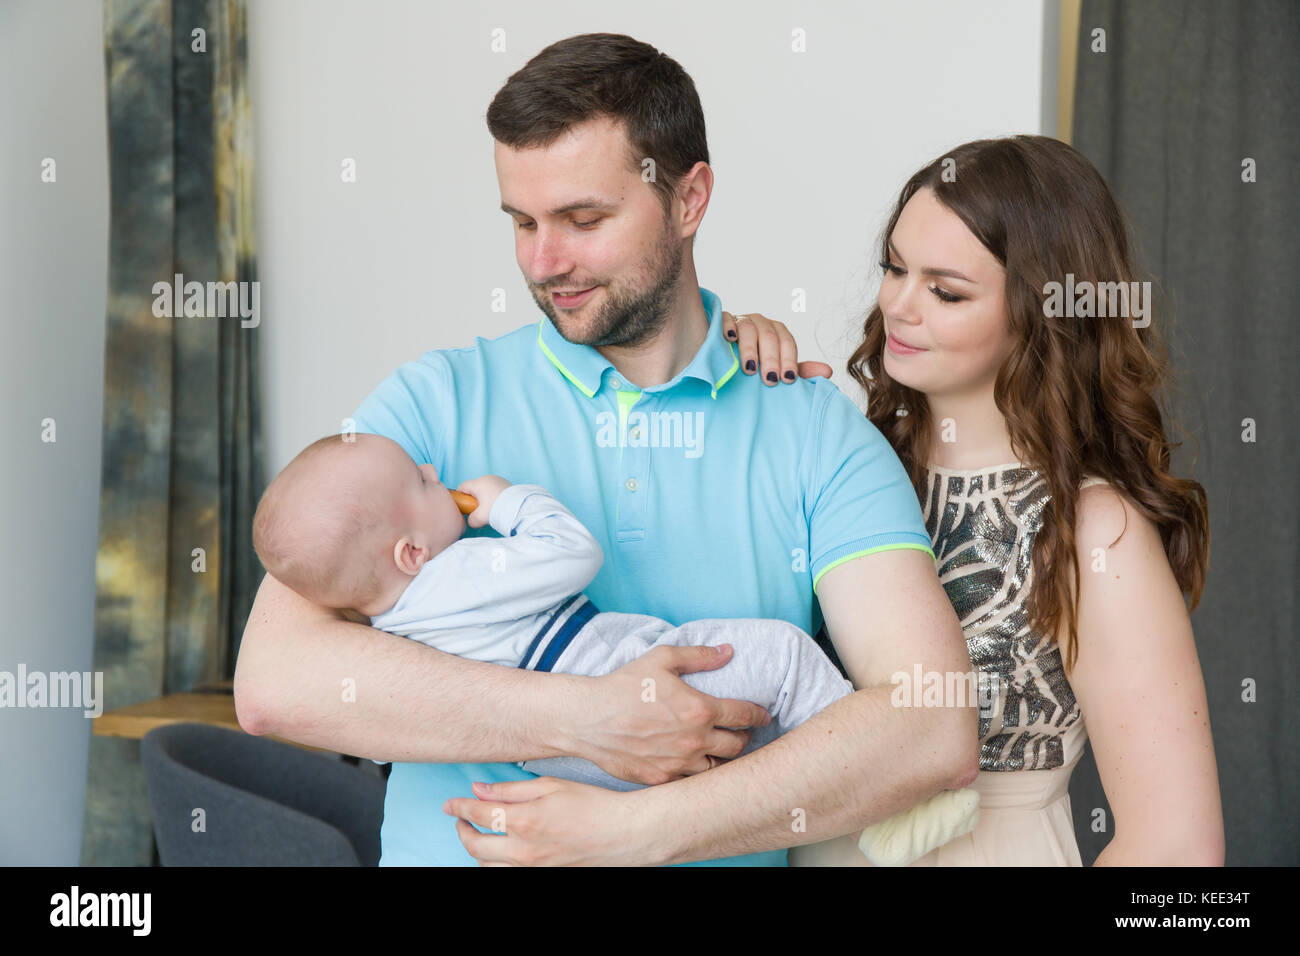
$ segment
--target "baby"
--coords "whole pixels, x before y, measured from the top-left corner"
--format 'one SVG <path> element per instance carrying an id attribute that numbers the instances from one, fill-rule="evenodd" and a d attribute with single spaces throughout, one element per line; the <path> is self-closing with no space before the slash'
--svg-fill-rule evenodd
<path id="1" fill-rule="evenodd" d="M 609 674 L 658 645 L 733 645 L 733 658 L 721 668 L 682 675 L 682 679 L 705 695 L 753 701 L 772 715 L 769 725 L 753 728 L 745 753 L 765 745 L 854 690 L 809 635 L 786 621 L 762 619 L 711 619 L 676 626 L 648 615 L 600 612 L 582 592 L 604 563 L 600 545 L 578 519 L 539 485 L 515 484 L 491 474 L 463 483 L 459 492 L 471 527 L 492 526 L 502 537 L 463 537 L 466 520 L 451 490 L 441 484 L 432 465 L 417 465 L 397 443 L 377 435 L 323 437 L 301 452 L 268 486 L 254 517 L 253 544 L 267 572 L 314 603 L 362 615 L 375 627 L 471 659 L 542 671 L 593 676 Z M 967 790 L 943 792 L 864 831 L 859 846 L 876 865 L 902 865 L 974 828 L 978 813 L 978 794 Z M 524 770 L 625 791 L 642 786 L 613 777 L 588 760 L 565 756 L 520 762 Z"/>

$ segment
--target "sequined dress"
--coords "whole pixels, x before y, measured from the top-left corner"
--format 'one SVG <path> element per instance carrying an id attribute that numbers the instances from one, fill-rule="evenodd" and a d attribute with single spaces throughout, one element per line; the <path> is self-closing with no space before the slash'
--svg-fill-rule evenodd
<path id="1" fill-rule="evenodd" d="M 1082 713 L 1065 676 L 1058 644 L 1029 627 L 1024 601 L 1033 582 L 1032 546 L 1051 496 L 1041 474 L 1015 462 L 967 471 L 930 466 L 923 513 L 937 559 L 940 579 L 960 621 L 974 665 L 988 689 L 979 719 L 980 772 L 972 787 L 982 794 L 977 828 L 918 859 L 912 866 L 1081 866 L 1068 797 L 1068 780 L 1085 747 L 1086 731 Z M 855 834 L 791 850 L 791 865 L 870 865 L 857 849 Z M 1102 482 L 1088 477 L 1080 487 Z"/>

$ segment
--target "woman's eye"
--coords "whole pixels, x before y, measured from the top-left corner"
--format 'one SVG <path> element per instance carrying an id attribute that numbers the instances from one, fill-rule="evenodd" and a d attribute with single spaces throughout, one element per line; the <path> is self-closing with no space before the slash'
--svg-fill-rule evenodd
<path id="1" fill-rule="evenodd" d="M 905 271 L 901 268 L 888 261 L 882 261 L 880 264 L 881 268 L 887 273 L 895 275 L 901 275 Z"/>
<path id="2" fill-rule="evenodd" d="M 950 303 L 961 301 L 961 297 L 952 294 L 938 287 L 931 287 L 931 291 L 942 301 Z"/>

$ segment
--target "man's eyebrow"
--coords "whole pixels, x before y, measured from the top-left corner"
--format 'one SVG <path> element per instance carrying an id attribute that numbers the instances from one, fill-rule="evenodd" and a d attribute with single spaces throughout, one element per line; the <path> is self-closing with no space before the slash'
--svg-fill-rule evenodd
<path id="1" fill-rule="evenodd" d="M 963 274 L 954 270 L 929 267 L 921 270 L 923 275 L 939 277 L 955 278 L 976 285 L 980 284 Z M 899 258 L 903 258 L 898 252 L 891 239 L 887 243 L 889 249 Z"/>
<path id="2" fill-rule="evenodd" d="M 590 210 L 611 211 L 617 208 L 617 204 L 598 197 L 584 197 L 551 210 L 546 214 L 550 216 L 558 216 L 578 210 Z M 503 201 L 500 208 L 505 212 L 513 216 L 532 217 Z"/>

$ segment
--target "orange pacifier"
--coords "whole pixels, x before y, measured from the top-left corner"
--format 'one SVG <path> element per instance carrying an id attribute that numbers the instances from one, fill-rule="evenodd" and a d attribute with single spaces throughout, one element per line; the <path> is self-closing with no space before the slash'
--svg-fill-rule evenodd
<path id="1" fill-rule="evenodd" d="M 476 498 L 470 494 L 454 490 L 449 491 L 460 512 L 464 515 L 468 515 L 478 507 L 478 502 Z"/>

